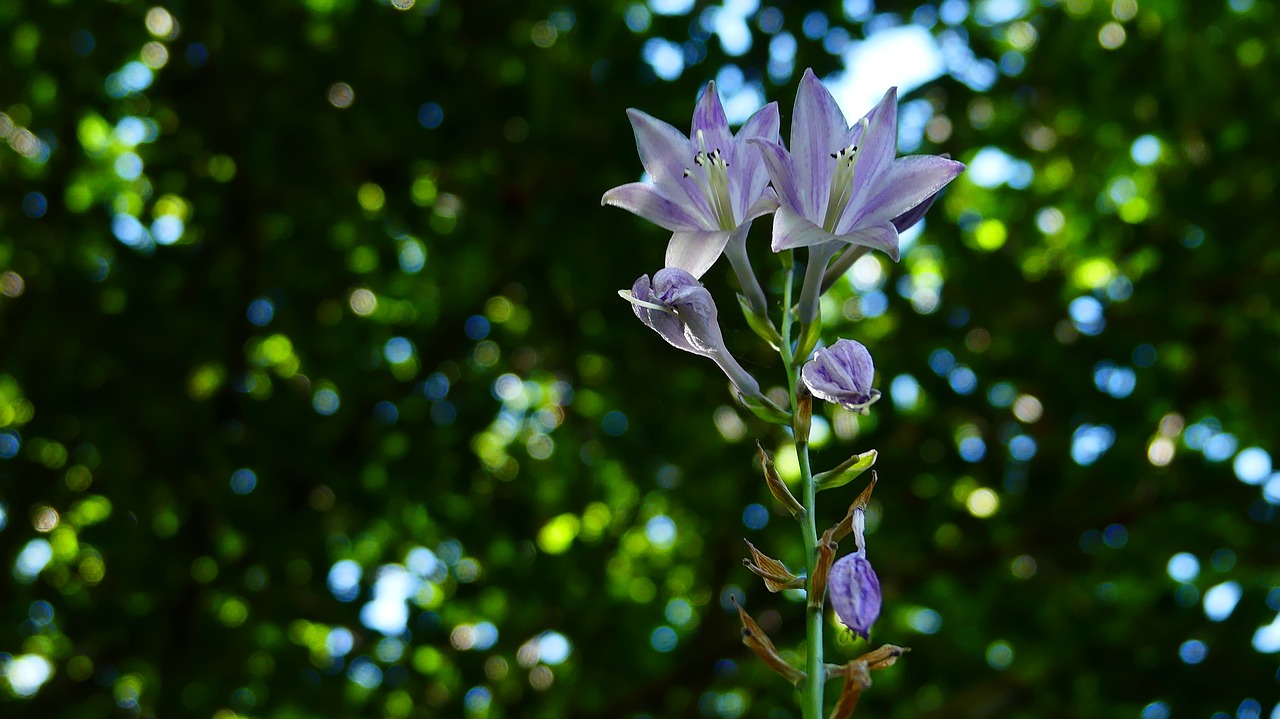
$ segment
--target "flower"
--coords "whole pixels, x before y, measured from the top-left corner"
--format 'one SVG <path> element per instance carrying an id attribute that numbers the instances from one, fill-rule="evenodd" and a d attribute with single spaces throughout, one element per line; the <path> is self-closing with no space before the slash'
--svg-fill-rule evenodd
<path id="1" fill-rule="evenodd" d="M 857 548 L 855 552 L 839 559 L 832 565 L 828 578 L 828 593 L 832 606 L 842 623 L 856 634 L 867 640 L 872 625 L 878 617 L 881 609 L 882 597 L 878 578 L 867 556 L 864 536 L 865 526 L 865 510 L 858 508 L 853 510 L 853 531 Z"/>
<path id="2" fill-rule="evenodd" d="M 885 252 L 896 261 L 899 257 L 898 231 L 920 219 L 911 212 L 930 199 L 965 168 L 962 164 L 943 157 L 923 155 L 895 159 L 897 134 L 896 88 L 891 88 L 877 106 L 850 129 L 835 100 L 810 69 L 806 70 L 799 84 L 789 151 L 777 142 L 762 138 L 750 141 L 760 147 L 780 203 L 774 222 L 772 248 L 776 252 L 796 247 L 825 245 L 833 242 L 865 246 Z"/>
<path id="3" fill-rule="evenodd" d="M 740 393 L 749 397 L 762 397 L 758 382 L 738 364 L 726 348 L 718 323 L 718 311 L 710 293 L 691 273 L 679 268 L 666 268 L 656 273 L 651 282 L 647 273 L 636 280 L 630 293 L 620 292 L 623 297 L 632 303 L 635 314 L 674 347 L 712 359 L 726 374 Z"/>
<path id="4" fill-rule="evenodd" d="M 847 555 L 836 561 L 831 569 L 828 580 L 828 591 L 832 606 L 842 623 L 856 634 L 865 639 L 869 638 L 870 629 L 880 613 L 882 600 L 878 578 L 871 564 L 863 554 L 856 553 Z"/>
<path id="5" fill-rule="evenodd" d="M 636 182 L 609 189 L 602 197 L 602 204 L 623 208 L 673 232 L 666 254 L 665 267 L 682 269 L 698 279 L 714 264 L 731 240 L 745 247 L 746 233 L 753 219 L 776 209 L 776 198 L 767 188 L 769 177 L 758 150 L 747 142 L 753 138 L 775 142 L 779 136 L 779 116 L 777 103 L 770 103 L 751 116 L 734 137 L 731 133 L 713 81 L 709 82 L 698 101 L 688 139 L 674 127 L 634 108 L 628 110 L 641 162 L 652 183 Z"/>
<path id="6" fill-rule="evenodd" d="M 868 350 L 860 342 L 841 338 L 830 347 L 815 351 L 813 357 L 801 369 L 801 381 L 813 395 L 852 411 L 866 414 L 868 406 L 878 400 L 881 394 L 878 390 L 871 388 L 874 372 L 873 360 Z"/>

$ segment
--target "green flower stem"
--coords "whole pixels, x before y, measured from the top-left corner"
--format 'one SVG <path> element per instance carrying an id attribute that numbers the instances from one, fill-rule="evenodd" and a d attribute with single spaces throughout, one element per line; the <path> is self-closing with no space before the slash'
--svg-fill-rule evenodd
<path id="1" fill-rule="evenodd" d="M 823 711 L 823 693 L 825 682 L 825 670 L 823 662 L 823 603 L 806 602 L 806 633 L 807 651 L 806 670 L 808 675 L 803 696 L 802 716 L 806 719 L 821 719 Z M 802 532 L 806 556 L 807 574 L 810 588 L 817 560 L 816 505 L 816 489 L 812 479 L 808 453 L 808 442 L 796 441 L 796 449 L 803 489 L 802 501 L 805 511 L 803 515 Z M 794 403 L 795 392 L 793 379 L 792 394 Z M 788 374 L 795 375 L 794 369 Z"/>
<path id="2" fill-rule="evenodd" d="M 802 693 L 802 719 L 822 719 L 824 706 L 825 668 L 823 662 L 823 612 L 821 603 L 815 607 L 806 602 L 806 678 Z M 808 581 L 813 577 L 817 559 L 816 504 L 816 492 L 809 460 L 807 438 L 796 438 L 795 446 L 801 475 L 804 511 L 800 518 Z M 792 287 L 794 280 L 794 263 L 786 263 L 788 267 L 784 287 L 782 328 L 781 333 L 783 341 L 780 350 L 787 378 L 793 416 L 798 412 L 798 368 L 793 366 L 792 331 Z"/>

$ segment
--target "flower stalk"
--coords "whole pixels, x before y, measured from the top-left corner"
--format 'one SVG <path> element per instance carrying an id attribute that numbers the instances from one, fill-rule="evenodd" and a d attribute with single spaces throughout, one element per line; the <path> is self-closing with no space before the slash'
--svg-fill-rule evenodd
<path id="1" fill-rule="evenodd" d="M 601 202 L 628 210 L 672 232 L 663 269 L 620 292 L 639 319 L 675 348 L 713 360 L 724 374 L 741 404 L 761 419 L 789 429 L 799 476 L 799 500 L 782 480 L 768 453 L 758 442 L 760 466 L 769 492 L 800 524 L 804 572 L 795 571 L 748 541 L 744 566 L 762 579 L 768 592 L 806 589 L 804 665 L 793 666 L 740 604 L 743 643 L 769 667 L 799 689 L 803 719 L 824 719 L 824 688 L 829 679 L 845 680 L 830 719 L 848 719 L 871 680 L 870 673 L 891 666 L 907 649 L 888 644 L 843 664 L 824 664 L 824 618 L 827 605 L 844 626 L 866 640 L 881 611 L 880 583 L 869 558 L 865 530 L 867 505 L 876 482 L 875 474 L 840 522 L 819 534 L 816 503 L 818 491 L 843 487 L 872 467 L 878 455 L 874 449 L 858 453 L 833 469 L 815 474 L 808 449 L 815 399 L 864 415 L 880 397 L 870 350 L 849 338 L 822 346 L 821 296 L 871 249 L 899 260 L 899 233 L 916 224 L 963 165 L 941 156 L 896 157 L 897 121 L 896 90 L 891 88 L 868 114 L 851 125 L 813 72 L 807 70 L 799 83 L 789 146 L 782 145 L 777 104 L 766 105 L 732 134 L 713 82 L 708 84 L 698 102 L 688 135 L 638 110 L 628 111 L 646 178 L 606 191 Z M 724 344 L 716 303 L 699 280 L 724 253 L 741 290 L 737 298 L 748 327 L 780 354 L 790 406 L 779 408 Z M 752 268 L 746 243 L 752 221 L 771 214 L 771 246 L 784 272 L 779 325 L 770 316 L 771 302 Z M 793 253 L 800 246 L 808 250 L 802 278 Z M 839 543 L 852 534 L 855 549 L 841 557 Z"/>

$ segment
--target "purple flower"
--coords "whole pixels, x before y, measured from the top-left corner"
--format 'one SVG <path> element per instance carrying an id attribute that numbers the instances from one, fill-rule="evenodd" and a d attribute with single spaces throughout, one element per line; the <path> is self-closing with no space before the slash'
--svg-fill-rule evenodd
<path id="1" fill-rule="evenodd" d="M 965 168 L 962 164 L 939 156 L 912 156 L 895 159 L 897 134 L 896 88 L 890 89 L 879 104 L 850 129 L 835 100 L 810 69 L 806 70 L 799 84 L 792 127 L 790 151 L 766 138 L 751 141 L 761 148 L 774 187 L 781 203 L 774 220 L 772 248 L 775 252 L 802 246 L 816 247 L 833 243 L 860 245 L 883 251 L 896 261 L 899 257 L 898 231 L 918 221 L 923 214 L 911 212 L 928 201 Z"/>
<path id="2" fill-rule="evenodd" d="M 831 347 L 817 350 L 801 371 L 801 380 L 813 395 L 852 411 L 866 414 L 868 406 L 878 400 L 882 393 L 871 387 L 874 375 L 874 364 L 869 351 L 859 342 L 847 339 L 839 339 Z"/>
<path id="3" fill-rule="evenodd" d="M 865 510 L 855 507 L 852 520 L 856 551 L 837 560 L 831 568 L 828 579 L 828 593 L 832 606 L 842 623 L 864 639 L 869 638 L 870 628 L 878 617 L 881 609 L 882 599 L 879 579 L 866 556 L 865 533 Z"/>
<path id="4" fill-rule="evenodd" d="M 829 574 L 828 591 L 832 606 L 840 620 L 852 631 L 865 639 L 869 638 L 869 630 L 880 614 L 882 599 L 878 577 L 864 553 L 855 553 L 844 556 L 835 562 Z"/>
<path id="5" fill-rule="evenodd" d="M 758 150 L 747 142 L 754 138 L 776 143 L 779 136 L 779 115 L 776 103 L 768 104 L 745 122 L 735 137 L 731 132 L 713 81 L 706 86 L 694 112 L 691 131 L 687 139 L 679 130 L 636 109 L 628 110 L 642 164 L 652 183 L 629 183 L 607 191 L 601 203 L 625 209 L 673 232 L 665 257 L 666 268 L 681 268 L 698 279 L 712 266 L 733 238 L 732 254 L 738 248 L 745 259 L 745 237 L 752 220 L 777 208 L 776 198 L 767 188 L 769 176 Z M 741 282 L 743 270 L 734 262 Z"/>
<path id="6" fill-rule="evenodd" d="M 738 364 L 726 348 L 718 323 L 718 311 L 709 291 L 689 272 L 678 268 L 666 268 L 656 273 L 651 283 L 648 275 L 640 276 L 629 293 L 621 290 L 620 295 L 632 303 L 636 315 L 674 347 L 712 359 L 726 374 L 740 393 L 746 397 L 763 399 L 758 382 Z"/>

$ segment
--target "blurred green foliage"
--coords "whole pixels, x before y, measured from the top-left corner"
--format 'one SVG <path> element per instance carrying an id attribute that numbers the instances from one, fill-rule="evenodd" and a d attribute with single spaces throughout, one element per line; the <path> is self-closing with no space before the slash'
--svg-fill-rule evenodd
<path id="1" fill-rule="evenodd" d="M 1279 23 L 1273 2 L 945 0 L 941 5 L 853 0 L 697 3 L 307 0 L 260 3 L 0 3 L 0 707 L 4 717 L 796 717 L 793 693 L 744 651 L 728 598 L 739 595 L 785 651 L 800 651 L 803 609 L 798 597 L 767 594 L 741 564 L 743 537 L 794 565 L 801 551 L 793 524 L 770 504 L 750 439 L 778 450 L 783 438 L 731 404 L 715 366 L 669 348 L 636 321 L 614 291 L 660 265 L 664 233 L 598 203 L 601 192 L 638 174 L 626 106 L 681 124 L 705 80 L 729 77 L 790 109 L 799 69 L 834 73 L 861 39 L 913 22 L 939 44 L 945 72 L 904 96 L 904 150 L 950 154 L 969 163 L 899 263 L 864 259 L 825 304 L 829 335 L 854 335 L 874 351 L 886 397 L 867 418 L 831 413 L 818 422 L 818 470 L 873 446 L 881 456 L 868 537 L 887 603 L 875 639 L 914 647 L 862 700 L 859 717 L 1274 717 L 1280 637 L 1280 476 L 1272 468 L 1280 361 L 1276 189 Z M 782 382 L 775 358 L 726 310 L 728 341 L 766 385 Z M 724 308 L 733 307 L 726 271 L 718 266 L 706 278 Z M 757 268 L 772 267 L 763 226 L 752 239 Z M 828 657 L 839 662 L 861 650 L 837 632 Z M 824 492 L 832 523 L 856 491 Z"/>

